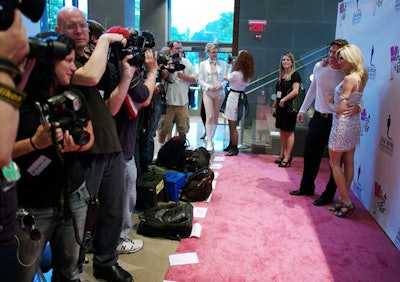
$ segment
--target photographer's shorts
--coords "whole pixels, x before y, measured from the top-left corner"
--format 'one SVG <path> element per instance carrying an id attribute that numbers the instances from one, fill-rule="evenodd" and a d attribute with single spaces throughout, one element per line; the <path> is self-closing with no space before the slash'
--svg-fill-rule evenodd
<path id="1" fill-rule="evenodd" d="M 186 134 L 189 129 L 189 115 L 188 104 L 181 106 L 166 105 L 166 114 L 161 116 L 158 128 L 159 133 L 164 135 L 171 134 L 173 127 L 175 121 L 177 132 Z"/>

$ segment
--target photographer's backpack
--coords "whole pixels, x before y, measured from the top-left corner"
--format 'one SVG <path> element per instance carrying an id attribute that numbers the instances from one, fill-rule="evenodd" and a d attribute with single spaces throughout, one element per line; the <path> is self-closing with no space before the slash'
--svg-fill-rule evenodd
<path id="1" fill-rule="evenodd" d="M 213 171 L 208 167 L 204 167 L 192 173 L 187 179 L 187 183 L 185 187 L 181 191 L 180 200 L 188 202 L 204 201 L 207 200 L 212 191 L 212 183 L 215 176 Z"/>
<path id="2" fill-rule="evenodd" d="M 186 143 L 186 139 L 182 138 L 179 136 L 175 136 L 168 140 L 158 151 L 156 164 L 160 167 L 164 167 L 168 169 L 183 170 L 183 153 L 187 147 Z"/>
<path id="3" fill-rule="evenodd" d="M 209 152 L 203 147 L 199 147 L 193 150 L 187 149 L 183 152 L 183 171 L 186 172 L 194 172 L 200 169 L 205 167 L 209 167 L 210 163 L 211 156 Z"/>
<path id="4" fill-rule="evenodd" d="M 178 203 L 167 204 L 158 206 L 139 213 L 139 219 L 140 221 L 138 226 L 137 233 L 145 236 L 156 237 L 164 237 L 169 239 L 178 240 L 189 237 L 191 233 L 193 224 L 193 206 L 189 203 L 182 203 L 178 202 Z"/>

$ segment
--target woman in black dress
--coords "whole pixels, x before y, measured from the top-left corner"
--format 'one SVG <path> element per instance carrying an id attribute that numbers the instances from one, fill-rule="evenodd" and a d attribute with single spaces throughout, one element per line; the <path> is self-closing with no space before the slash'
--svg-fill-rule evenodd
<path id="1" fill-rule="evenodd" d="M 275 127 L 280 129 L 280 145 L 281 145 L 279 158 L 275 162 L 281 167 L 287 167 L 291 165 L 292 157 L 291 155 L 295 140 L 294 132 L 296 123 L 297 112 L 291 112 L 288 106 L 288 102 L 296 96 L 299 92 L 301 81 L 300 75 L 295 69 L 295 60 L 293 54 L 287 52 L 282 55 L 280 63 L 279 79 L 276 85 L 276 98 L 273 105 L 273 115 L 276 116 L 276 120 Z"/>

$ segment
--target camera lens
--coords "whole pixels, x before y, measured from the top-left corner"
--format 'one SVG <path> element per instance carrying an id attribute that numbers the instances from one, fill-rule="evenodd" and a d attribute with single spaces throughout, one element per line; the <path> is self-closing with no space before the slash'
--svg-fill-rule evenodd
<path id="1" fill-rule="evenodd" d="M 82 146 L 86 145 L 89 142 L 90 138 L 90 134 L 82 128 L 78 126 L 75 126 L 70 129 L 70 133 L 73 138 L 75 144 L 78 144 Z"/>
<path id="2" fill-rule="evenodd" d="M 34 225 L 34 218 L 31 214 L 27 214 L 26 216 L 25 214 L 22 220 L 23 224 L 26 226 L 30 227 Z"/>

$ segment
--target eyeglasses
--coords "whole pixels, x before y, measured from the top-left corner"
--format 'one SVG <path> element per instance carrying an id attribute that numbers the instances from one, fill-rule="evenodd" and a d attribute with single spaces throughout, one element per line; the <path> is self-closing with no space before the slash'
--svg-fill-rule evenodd
<path id="1" fill-rule="evenodd" d="M 69 30 L 70 31 L 74 31 L 78 29 L 78 28 L 82 30 L 87 30 L 88 28 L 88 24 L 86 23 L 84 24 L 71 24 L 65 25 L 65 29 Z"/>

